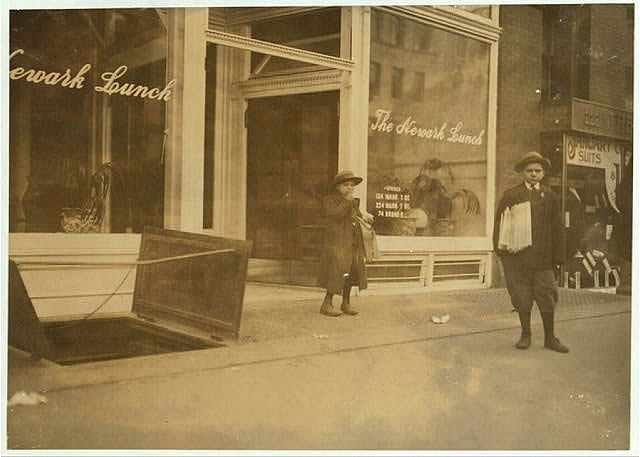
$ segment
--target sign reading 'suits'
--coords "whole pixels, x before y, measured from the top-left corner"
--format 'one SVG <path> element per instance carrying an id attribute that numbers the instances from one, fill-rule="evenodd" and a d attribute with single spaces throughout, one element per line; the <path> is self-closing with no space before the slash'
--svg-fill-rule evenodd
<path id="1" fill-rule="evenodd" d="M 120 81 L 127 71 L 128 66 L 121 65 L 113 72 L 108 71 L 101 74 L 103 84 L 94 86 L 95 92 L 102 92 L 109 95 L 119 95 L 167 101 L 171 98 L 172 90 L 176 83 L 175 78 L 169 81 L 164 88 L 150 87 L 130 82 Z M 18 80 L 22 79 L 35 84 L 43 84 L 51 86 L 59 86 L 71 89 L 84 89 L 85 74 L 91 70 L 91 64 L 87 63 L 74 73 L 69 67 L 63 72 L 49 71 L 33 68 L 27 69 L 17 66 L 10 69 L 9 76 L 11 80 Z M 9 56 L 10 60 L 17 55 L 24 54 L 24 49 L 16 49 Z"/>

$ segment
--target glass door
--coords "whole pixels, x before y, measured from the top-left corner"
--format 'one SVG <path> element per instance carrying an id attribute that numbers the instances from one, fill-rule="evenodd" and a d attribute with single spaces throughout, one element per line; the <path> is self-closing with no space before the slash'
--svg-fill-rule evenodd
<path id="1" fill-rule="evenodd" d="M 338 132 L 338 92 L 327 92 L 252 99 L 248 102 L 247 125 L 247 238 L 254 241 L 249 271 L 249 280 L 312 286 L 316 283 L 317 267 L 324 236 L 325 222 L 322 212 L 322 198 L 326 192 L 328 183 L 337 170 Z"/>

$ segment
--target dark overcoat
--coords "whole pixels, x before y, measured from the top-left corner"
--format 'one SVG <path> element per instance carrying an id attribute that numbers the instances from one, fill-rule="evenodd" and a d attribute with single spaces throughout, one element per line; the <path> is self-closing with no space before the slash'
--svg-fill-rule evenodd
<path id="1" fill-rule="evenodd" d="M 563 263 L 564 245 L 564 228 L 562 223 L 561 204 L 556 194 L 547 186 L 541 184 L 540 191 L 530 191 L 523 183 L 505 191 L 503 196 L 498 206 L 494 225 L 493 238 L 494 250 L 500 257 L 506 269 L 512 266 L 518 269 L 531 270 L 552 270 L 554 265 Z M 499 227 L 501 215 L 505 208 L 527 201 L 531 200 L 532 245 L 516 253 L 511 253 L 498 249 Z"/>
<path id="2" fill-rule="evenodd" d="M 360 227 L 357 223 L 357 238 L 354 245 L 354 232 L 352 223 L 355 215 L 362 216 L 358 208 L 359 204 L 359 199 L 349 200 L 345 199 L 341 194 L 334 192 L 325 197 L 323 201 L 323 207 L 327 222 L 327 227 L 320 262 L 318 280 L 318 284 L 332 294 L 341 294 L 344 286 L 344 275 L 350 272 L 355 248 L 359 251 L 357 266 L 359 281 L 356 285 L 361 289 L 367 289 L 367 280 L 364 259 L 364 244 Z"/>

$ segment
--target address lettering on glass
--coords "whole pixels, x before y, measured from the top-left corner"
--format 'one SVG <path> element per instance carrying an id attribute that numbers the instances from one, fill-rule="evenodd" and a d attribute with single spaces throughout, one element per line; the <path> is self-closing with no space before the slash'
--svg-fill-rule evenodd
<path id="1" fill-rule="evenodd" d="M 127 66 L 121 65 L 115 71 L 102 73 L 101 78 L 104 84 L 100 86 L 94 86 L 95 92 L 103 92 L 110 95 L 132 96 L 136 97 L 167 101 L 171 98 L 172 88 L 176 83 L 175 78 L 168 82 L 163 89 L 141 85 L 130 82 L 122 82 L 118 81 L 127 71 Z M 24 79 L 28 82 L 53 86 L 59 85 L 71 89 L 80 89 L 84 87 L 85 75 L 91 68 L 91 64 L 85 63 L 74 75 L 69 67 L 64 72 L 48 71 L 41 69 L 28 69 L 18 66 L 11 68 L 9 72 L 10 79 L 15 80 Z M 9 59 L 24 53 L 24 49 L 16 49 L 10 54 Z"/>
<path id="2" fill-rule="evenodd" d="M 426 140 L 443 141 L 478 146 L 482 145 L 485 132 L 484 129 L 474 135 L 464 131 L 464 126 L 462 121 L 458 121 L 454 127 L 448 128 L 448 122 L 444 122 L 431 128 L 425 128 L 421 126 L 410 116 L 406 117 L 402 122 L 395 122 L 392 116 L 391 110 L 385 109 L 377 109 L 375 112 L 375 121 L 370 125 L 371 130 L 381 133 L 403 135 L 421 138 Z"/>

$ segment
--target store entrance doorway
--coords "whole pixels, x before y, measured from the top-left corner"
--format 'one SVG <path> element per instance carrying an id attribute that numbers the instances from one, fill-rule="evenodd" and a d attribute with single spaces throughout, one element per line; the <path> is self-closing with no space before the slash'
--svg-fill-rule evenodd
<path id="1" fill-rule="evenodd" d="M 337 172 L 338 150 L 338 91 L 251 99 L 248 103 L 247 126 L 247 238 L 254 242 L 248 280 L 311 286 L 315 285 L 318 265 L 326 225 L 322 209 L 322 198 L 332 177 Z"/>

